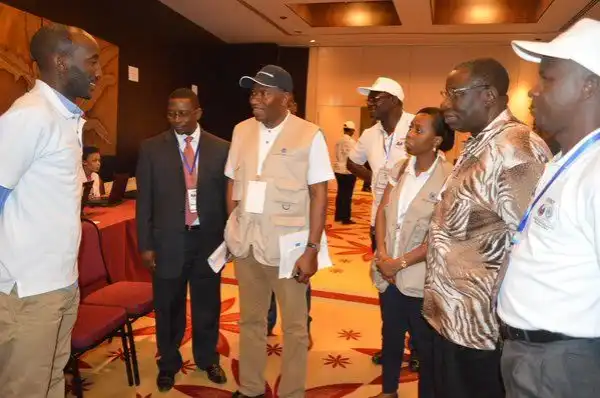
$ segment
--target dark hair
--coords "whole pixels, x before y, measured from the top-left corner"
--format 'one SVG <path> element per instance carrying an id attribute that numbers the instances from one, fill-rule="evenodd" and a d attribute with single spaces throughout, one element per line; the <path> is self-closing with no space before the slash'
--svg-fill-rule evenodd
<path id="1" fill-rule="evenodd" d="M 498 92 L 500 96 L 507 96 L 510 81 L 508 72 L 502 64 L 493 58 L 481 58 L 465 62 L 458 65 L 455 69 L 465 69 L 469 71 L 473 80 L 477 80 L 484 84 L 494 87 Z"/>
<path id="2" fill-rule="evenodd" d="M 86 161 L 90 155 L 96 153 L 100 153 L 99 148 L 98 148 L 94 146 L 84 146 L 82 152 L 83 152 L 82 159 L 84 161 Z"/>
<path id="3" fill-rule="evenodd" d="M 47 71 L 51 66 L 51 60 L 54 55 L 64 55 L 73 52 L 73 43 L 71 37 L 71 33 L 68 26 L 57 24 L 50 24 L 52 25 L 42 26 L 33 36 L 30 43 L 30 53 L 32 58 L 38 65 L 41 71 Z"/>
<path id="4" fill-rule="evenodd" d="M 194 93 L 194 91 L 188 88 L 178 88 L 171 93 L 169 97 L 169 100 L 176 99 L 189 99 L 195 109 L 200 107 L 198 96 Z"/>
<path id="5" fill-rule="evenodd" d="M 444 119 L 443 112 L 440 108 L 434 107 L 426 107 L 419 110 L 416 114 L 425 114 L 430 115 L 433 119 L 432 125 L 436 136 L 440 136 L 442 138 L 442 142 L 438 149 L 439 149 L 445 152 L 449 150 L 454 146 L 455 136 L 455 131 L 446 123 Z"/>

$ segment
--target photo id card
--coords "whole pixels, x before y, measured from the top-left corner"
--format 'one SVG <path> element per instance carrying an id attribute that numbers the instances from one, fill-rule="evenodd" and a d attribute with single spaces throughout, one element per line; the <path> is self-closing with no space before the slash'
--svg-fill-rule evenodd
<path id="1" fill-rule="evenodd" d="M 264 210 L 264 206 L 266 194 L 267 183 L 264 181 L 249 181 L 245 204 L 245 212 L 257 214 L 262 214 Z"/>

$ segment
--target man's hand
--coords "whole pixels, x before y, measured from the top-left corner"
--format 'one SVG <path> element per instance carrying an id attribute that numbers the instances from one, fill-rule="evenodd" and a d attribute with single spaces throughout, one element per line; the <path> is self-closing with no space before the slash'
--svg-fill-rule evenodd
<path id="1" fill-rule="evenodd" d="M 154 273 L 156 267 L 155 258 L 155 252 L 150 250 L 148 251 L 144 251 L 141 253 L 141 257 L 143 262 L 143 264 L 147 269 L 153 273 Z"/>
<path id="2" fill-rule="evenodd" d="M 307 248 L 300 258 L 296 261 L 294 272 L 293 270 L 293 275 L 297 282 L 307 284 L 312 276 L 316 273 L 318 269 L 318 265 L 317 258 L 318 254 L 317 250 L 311 248 Z"/>

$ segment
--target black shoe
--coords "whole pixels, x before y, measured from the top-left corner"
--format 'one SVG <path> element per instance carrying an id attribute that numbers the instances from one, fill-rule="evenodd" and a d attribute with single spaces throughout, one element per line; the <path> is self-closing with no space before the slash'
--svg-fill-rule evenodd
<path id="1" fill-rule="evenodd" d="M 159 371 L 159 373 L 157 379 L 157 386 L 159 391 L 162 392 L 166 392 L 172 389 L 174 385 L 175 374 L 171 372 L 165 371 Z"/>
<path id="2" fill-rule="evenodd" d="M 356 222 L 352 220 L 343 220 L 341 223 L 344 225 L 349 225 L 356 224 Z"/>
<path id="3" fill-rule="evenodd" d="M 382 351 L 379 351 L 374 354 L 373 353 L 372 359 L 371 357 L 373 363 L 376 365 L 381 365 Z"/>
<path id="4" fill-rule="evenodd" d="M 238 391 L 237 391 L 232 394 L 232 398 L 263 398 L 266 396 L 263 394 L 257 396 L 251 397 L 250 397 L 243 394 Z"/>
<path id="5" fill-rule="evenodd" d="M 211 381 L 216 384 L 224 384 L 227 382 L 227 378 L 225 373 L 224 371 L 219 364 L 214 364 L 204 368 L 200 369 L 206 372 L 209 379 Z"/>
<path id="6" fill-rule="evenodd" d="M 420 368 L 420 363 L 419 359 L 416 355 L 412 355 L 412 353 L 409 360 L 409 369 L 410 371 L 415 373 L 419 372 Z"/>

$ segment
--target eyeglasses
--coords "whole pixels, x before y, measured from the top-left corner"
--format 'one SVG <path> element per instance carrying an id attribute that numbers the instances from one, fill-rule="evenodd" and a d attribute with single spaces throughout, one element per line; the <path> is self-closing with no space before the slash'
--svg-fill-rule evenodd
<path id="1" fill-rule="evenodd" d="M 197 110 L 181 110 L 179 111 L 168 111 L 167 113 L 167 117 L 170 119 L 174 119 L 178 117 L 182 118 L 185 117 L 189 117 L 192 113 L 196 111 Z"/>
<path id="2" fill-rule="evenodd" d="M 453 100 L 454 100 L 462 96 L 467 92 L 478 88 L 488 88 L 491 86 L 487 84 L 479 84 L 481 85 L 476 85 L 468 87 L 459 88 L 453 89 L 448 89 L 440 91 L 440 93 L 444 99 Z"/>
<path id="3" fill-rule="evenodd" d="M 370 95 L 367 99 L 367 103 L 371 104 L 375 104 L 380 102 L 386 99 L 391 97 L 391 95 L 387 93 L 384 92 L 372 97 Z"/>

